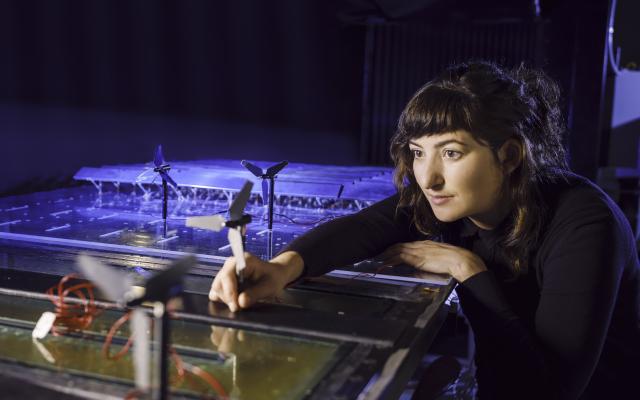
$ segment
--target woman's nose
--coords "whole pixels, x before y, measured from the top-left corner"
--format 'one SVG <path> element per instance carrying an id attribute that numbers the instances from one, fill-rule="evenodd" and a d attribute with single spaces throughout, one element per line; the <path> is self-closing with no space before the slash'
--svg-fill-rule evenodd
<path id="1" fill-rule="evenodd" d="M 429 178 L 425 187 L 425 188 L 435 190 L 437 190 L 443 186 L 444 180 L 441 174 L 437 173 L 433 173 L 429 175 Z"/>
<path id="2" fill-rule="evenodd" d="M 420 175 L 419 182 L 418 182 L 423 189 L 429 189 L 436 190 L 442 186 L 444 182 L 444 179 L 442 174 L 438 167 L 433 163 L 424 169 Z"/>

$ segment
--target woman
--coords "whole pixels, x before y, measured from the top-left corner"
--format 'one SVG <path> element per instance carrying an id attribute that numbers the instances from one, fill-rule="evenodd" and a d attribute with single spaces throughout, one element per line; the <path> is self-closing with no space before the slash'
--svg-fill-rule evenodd
<path id="1" fill-rule="evenodd" d="M 405 263 L 426 271 L 451 274 L 457 281 L 461 306 L 475 334 L 478 390 L 479 398 L 565 398 L 570 399 L 612 397 L 630 392 L 640 358 L 640 271 L 633 235 L 621 211 L 601 190 L 585 179 L 567 171 L 561 137 L 563 131 L 558 102 L 559 88 L 541 72 L 522 67 L 509 71 L 489 63 L 471 63 L 455 66 L 420 89 L 406 105 L 391 144 L 391 153 L 396 167 L 395 182 L 399 193 L 354 215 L 330 221 L 293 241 L 285 251 L 267 263 L 250 256 L 245 274 L 256 283 L 238 296 L 232 259 L 228 260 L 213 282 L 210 299 L 227 303 L 233 311 L 249 306 L 258 300 L 278 293 L 290 282 L 302 276 L 320 275 L 335 267 L 378 255 L 388 264 Z"/>

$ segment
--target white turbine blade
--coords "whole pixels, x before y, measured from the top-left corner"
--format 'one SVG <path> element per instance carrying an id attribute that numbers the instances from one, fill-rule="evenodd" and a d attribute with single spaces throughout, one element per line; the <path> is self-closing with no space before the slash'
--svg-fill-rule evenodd
<path id="1" fill-rule="evenodd" d="M 243 244 L 242 239 L 242 235 L 239 230 L 231 227 L 228 231 L 228 239 L 231 246 L 232 252 L 236 260 L 236 275 L 241 276 L 242 272 L 246 266 L 246 261 L 245 263 Z"/>
<path id="2" fill-rule="evenodd" d="M 225 222 L 224 218 L 220 215 L 214 215 L 212 216 L 206 216 L 188 217 L 186 220 L 186 226 L 191 227 L 203 229 L 210 230 L 218 232 L 223 228 Z"/>
<path id="3" fill-rule="evenodd" d="M 145 392 L 150 386 L 150 346 L 148 333 L 150 328 L 150 323 L 149 318 L 142 309 L 135 308 L 131 315 L 131 327 L 133 339 L 133 360 L 135 387 Z"/>
<path id="4" fill-rule="evenodd" d="M 132 280 L 124 273 L 103 264 L 95 258 L 84 254 L 80 254 L 77 259 L 77 264 L 84 275 L 91 281 L 112 301 L 118 302 L 123 300 L 126 294 L 132 285 Z"/>

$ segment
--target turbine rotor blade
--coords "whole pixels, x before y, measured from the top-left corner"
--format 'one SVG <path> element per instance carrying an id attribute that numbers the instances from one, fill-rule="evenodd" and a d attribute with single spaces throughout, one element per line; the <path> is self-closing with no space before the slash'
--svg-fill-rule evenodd
<path id="1" fill-rule="evenodd" d="M 176 189 L 178 189 L 178 185 L 177 184 L 171 177 L 168 173 L 164 172 L 160 172 L 160 176 L 161 175 L 163 180 L 167 181 L 167 183 Z"/>
<path id="2" fill-rule="evenodd" d="M 263 173 L 263 171 L 261 168 L 250 162 L 242 159 L 241 164 L 243 166 L 251 172 L 254 176 L 258 177 L 262 177 Z"/>
<path id="3" fill-rule="evenodd" d="M 137 308 L 132 311 L 130 320 L 133 339 L 133 360 L 135 387 L 143 391 L 147 391 L 150 386 L 150 346 L 148 332 L 150 328 L 150 319 L 142 309 Z"/>
<path id="4" fill-rule="evenodd" d="M 265 179 L 263 179 L 262 182 L 262 195 L 263 205 L 264 205 L 268 204 L 269 200 L 269 182 Z"/>
<path id="5" fill-rule="evenodd" d="M 268 168 L 265 175 L 271 176 L 275 176 L 278 173 L 287 165 L 288 165 L 288 161 L 283 161 L 279 163 L 272 166 Z"/>
<path id="6" fill-rule="evenodd" d="M 80 254 L 77 259 L 77 264 L 84 275 L 98 287 L 111 301 L 118 302 L 123 301 L 127 292 L 129 291 L 133 283 L 132 279 L 128 275 L 113 268 L 105 265 L 96 259 L 85 254 Z"/>
<path id="7" fill-rule="evenodd" d="M 231 227 L 228 231 L 228 239 L 231 246 L 232 252 L 236 260 L 236 275 L 241 276 L 246 266 L 246 262 L 244 256 L 244 252 L 242 240 L 242 235 L 239 230 Z"/>
<path id="8" fill-rule="evenodd" d="M 154 158 L 154 163 L 156 167 L 159 167 L 165 163 L 164 158 L 162 152 L 162 145 L 158 145 L 156 149 L 155 155 Z"/>
<path id="9" fill-rule="evenodd" d="M 225 223 L 224 218 L 220 215 L 215 215 L 211 216 L 204 216 L 188 217 L 186 220 L 186 226 L 191 227 L 214 231 L 217 232 L 223 228 Z"/>
<path id="10" fill-rule="evenodd" d="M 233 201 L 229 209 L 229 213 L 232 220 L 239 220 L 242 216 L 247 203 L 250 196 L 253 185 L 252 181 L 246 181 L 242 189 L 238 193 L 236 197 Z"/>

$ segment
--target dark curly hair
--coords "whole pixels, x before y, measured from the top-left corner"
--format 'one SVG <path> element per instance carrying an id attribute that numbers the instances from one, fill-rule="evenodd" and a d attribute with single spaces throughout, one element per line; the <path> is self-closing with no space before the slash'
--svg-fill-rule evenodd
<path id="1" fill-rule="evenodd" d="M 513 205 L 508 232 L 503 239 L 502 247 L 505 254 L 511 261 L 511 273 L 515 276 L 527 270 L 529 249 L 538 240 L 548 214 L 539 189 L 541 182 L 557 178 L 567 167 L 562 139 L 565 130 L 559 105 L 560 93 L 557 84 L 541 71 L 523 66 L 508 70 L 490 62 L 470 62 L 456 65 L 448 69 L 440 76 L 421 87 L 408 103 L 400 116 L 396 132 L 391 141 L 390 152 L 395 165 L 394 182 L 400 194 L 399 207 L 410 207 L 413 211 L 413 222 L 418 230 L 427 235 L 439 236 L 447 225 L 437 220 L 415 178 L 412 167 L 413 158 L 408 145 L 409 140 L 425 136 L 460 130 L 468 131 L 478 142 L 490 146 L 497 158 L 497 151 L 504 142 L 512 138 L 521 141 L 523 152 L 521 165 L 512 172 L 505 189 Z"/>

